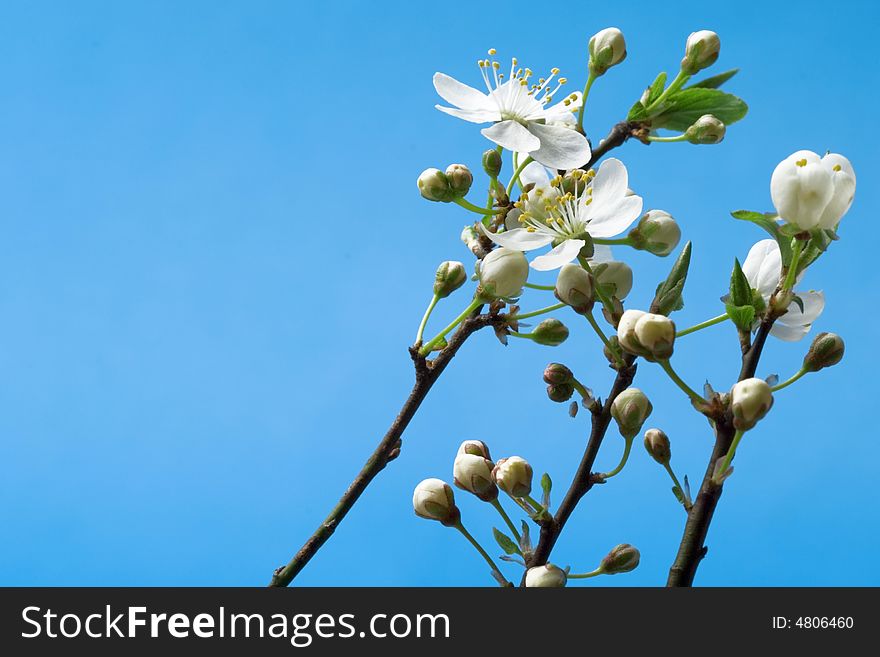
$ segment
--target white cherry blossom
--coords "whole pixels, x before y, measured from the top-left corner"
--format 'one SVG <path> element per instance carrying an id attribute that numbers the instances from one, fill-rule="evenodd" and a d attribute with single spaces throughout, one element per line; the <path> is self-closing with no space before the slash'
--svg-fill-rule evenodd
<path id="1" fill-rule="evenodd" d="M 778 164 L 772 175 L 770 185 L 772 201 L 780 218 L 802 230 L 825 229 L 834 229 L 851 206 L 854 197 L 856 182 L 854 170 L 848 159 L 839 154 L 829 153 L 822 157 L 811 151 L 803 150 L 794 153 Z"/>

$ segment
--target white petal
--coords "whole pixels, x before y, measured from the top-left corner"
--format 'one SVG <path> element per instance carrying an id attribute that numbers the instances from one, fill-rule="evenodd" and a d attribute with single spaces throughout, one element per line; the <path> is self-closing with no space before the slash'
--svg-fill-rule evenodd
<path id="1" fill-rule="evenodd" d="M 591 262 L 599 263 L 610 262 L 614 260 L 611 247 L 607 245 L 595 244 L 593 256 L 590 259 Z"/>
<path id="2" fill-rule="evenodd" d="M 802 313 L 800 308 L 796 303 L 792 303 L 788 308 L 786 314 L 779 319 L 780 322 L 790 325 L 807 325 L 812 323 L 820 316 L 824 309 L 825 303 L 824 294 L 820 291 L 810 291 L 806 292 L 794 292 L 802 299 L 804 308 Z"/>
<path id="3" fill-rule="evenodd" d="M 472 123 L 483 123 L 492 122 L 498 120 L 500 116 L 497 111 L 479 109 L 475 110 L 467 109 L 468 110 L 451 108 L 435 104 L 435 108 L 443 112 Z"/>
<path id="4" fill-rule="evenodd" d="M 517 122 L 512 120 L 504 120 L 480 131 L 485 137 L 507 149 L 510 150 L 530 153 L 540 147 L 540 140 L 530 132 L 523 126 Z"/>
<path id="5" fill-rule="evenodd" d="M 523 187 L 534 182 L 534 188 L 539 189 L 549 188 L 550 177 L 547 170 L 542 164 L 533 161 L 525 166 L 519 177 Z M 521 162 L 526 155 L 521 153 L 517 161 Z"/>
<path id="6" fill-rule="evenodd" d="M 582 166 L 590 159 L 591 153 L 589 143 L 584 135 L 570 128 L 556 125 L 547 125 L 531 122 L 528 125 L 528 130 L 540 140 L 540 148 L 534 148 L 529 151 L 533 159 L 553 169 L 572 169 Z"/>
<path id="7" fill-rule="evenodd" d="M 575 92 L 576 100 L 571 100 L 569 95 L 565 98 L 570 101 L 568 105 L 565 104 L 565 100 L 559 102 L 551 106 L 546 108 L 545 113 L 546 121 L 551 122 L 576 123 L 573 113 L 578 111 L 581 106 L 581 92 Z"/>
<path id="8" fill-rule="evenodd" d="M 639 196 L 634 195 L 623 197 L 615 206 L 606 206 L 598 205 L 595 200 L 591 205 L 597 205 L 587 226 L 587 230 L 593 237 L 604 238 L 612 237 L 623 232 L 640 216 L 643 205 L 643 199 Z"/>
<path id="9" fill-rule="evenodd" d="M 622 162 L 615 158 L 609 158 L 601 164 L 592 183 L 592 189 L 593 203 L 608 203 L 626 195 L 628 188 L 628 174 L 626 168 Z"/>
<path id="10" fill-rule="evenodd" d="M 474 88 L 464 84 L 445 74 L 438 72 L 433 75 L 433 83 L 436 91 L 443 99 L 459 108 L 473 110 L 488 109 L 490 105 L 488 95 Z"/>
<path id="11" fill-rule="evenodd" d="M 773 239 L 766 239 L 758 242 L 752 246 L 742 266 L 743 271 L 752 288 L 758 290 L 765 299 L 774 292 L 780 281 L 782 262 L 778 244 Z"/>
<path id="12" fill-rule="evenodd" d="M 531 250 L 545 246 L 551 242 L 553 238 L 549 235 L 541 233 L 527 231 L 526 229 L 518 228 L 502 233 L 494 233 L 487 230 L 480 222 L 479 226 L 482 231 L 491 241 L 500 246 L 514 250 L 523 251 Z"/>
<path id="13" fill-rule="evenodd" d="M 580 250 L 585 244 L 585 240 L 575 239 L 569 239 L 559 245 L 546 254 L 535 258 L 531 263 L 531 267 L 539 271 L 547 271 L 557 269 L 570 262 L 576 258 Z"/>
<path id="14" fill-rule="evenodd" d="M 778 320 L 771 328 L 770 333 L 773 336 L 784 341 L 793 342 L 802 339 L 809 331 L 811 325 L 796 326 L 792 326 L 785 324 Z"/>

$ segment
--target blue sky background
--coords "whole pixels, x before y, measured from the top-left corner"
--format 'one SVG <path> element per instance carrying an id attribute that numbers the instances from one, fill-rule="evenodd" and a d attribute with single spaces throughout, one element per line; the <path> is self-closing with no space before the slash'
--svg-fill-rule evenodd
<path id="1" fill-rule="evenodd" d="M 719 147 L 628 144 L 619 151 L 645 204 L 672 212 L 696 247 L 680 326 L 717 315 L 731 265 L 762 233 L 727 216 L 735 208 L 769 210 L 769 176 L 778 161 L 799 148 L 848 155 L 858 174 L 858 195 L 830 255 L 810 270 L 804 284 L 827 292 L 827 308 L 814 329 L 839 331 L 848 342 L 845 361 L 779 394 L 772 414 L 744 440 L 709 537 L 710 550 L 697 579 L 703 585 L 880 585 L 878 510 L 874 500 L 880 452 L 870 414 L 875 405 L 877 158 L 876 4 L 804 2 L 794 12 L 784 3 L 598 3 L 573 11 L 511 1 L 499 8 L 401 3 L 159 2 L 5 3 L 0 11 L 0 543 L 0 585 L 263 585 L 322 519 L 390 423 L 411 385 L 410 344 L 440 260 L 469 258 L 458 237 L 466 212 L 420 199 L 414 182 L 421 169 L 460 161 L 477 168 L 486 143 L 475 127 L 435 111 L 431 75 L 439 69 L 476 85 L 478 60 L 490 46 L 540 72 L 558 65 L 576 88 L 584 82 L 587 38 L 610 24 L 625 30 L 630 56 L 594 86 L 585 127 L 593 138 L 602 137 L 661 69 L 675 73 L 688 32 L 706 27 L 720 32 L 724 47 L 714 71 L 742 67 L 727 89 L 745 98 L 752 110 Z M 570 341 L 556 350 L 517 341 L 503 349 L 488 331 L 473 337 L 443 377 L 406 433 L 403 454 L 378 480 L 298 582 L 304 585 L 491 585 L 485 566 L 457 534 L 412 515 L 411 488 L 425 476 L 451 477 L 451 459 L 462 438 L 484 439 L 497 457 L 518 453 L 555 478 L 558 500 L 581 455 L 588 424 L 545 398 L 540 374 L 547 361 L 562 360 L 601 395 L 612 379 L 586 326 L 561 313 L 573 329 Z M 643 551 L 638 571 L 600 581 L 608 585 L 660 585 L 675 553 L 684 521 L 663 471 L 639 447 L 621 476 L 585 497 L 553 555 L 557 563 L 590 570 L 614 543 L 631 542 Z M 636 381 L 655 403 L 651 423 L 671 435 L 676 472 L 699 481 L 712 443 L 708 428 L 654 365 L 643 364 Z M 688 382 L 728 387 L 737 371 L 737 341 L 730 326 L 720 326 L 681 340 L 673 362 Z M 638 272 L 631 306 L 644 306 L 671 261 L 621 251 Z M 794 373 L 808 344 L 773 341 L 758 374 Z M 463 520 L 488 547 L 496 519 L 482 504 L 461 494 Z M 617 462 L 624 441 L 612 430 L 596 464 L 605 470 Z M 463 290 L 439 307 L 436 329 L 468 301 Z M 527 309 L 546 305 L 538 292 L 523 299 Z"/>

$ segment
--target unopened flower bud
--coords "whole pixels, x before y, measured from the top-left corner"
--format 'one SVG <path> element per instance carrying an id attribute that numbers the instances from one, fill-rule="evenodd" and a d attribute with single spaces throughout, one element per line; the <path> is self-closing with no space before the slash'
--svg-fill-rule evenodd
<path id="1" fill-rule="evenodd" d="M 493 250 L 481 261 L 479 273 L 480 285 L 480 294 L 492 298 L 507 298 L 519 296 L 528 278 L 529 268 L 528 262 L 522 252 L 501 247 Z"/>
<path id="2" fill-rule="evenodd" d="M 619 261 L 609 261 L 591 265 L 597 284 L 601 287 L 609 291 L 611 295 L 623 301 L 632 289 L 633 281 L 633 271 L 626 263 Z"/>
<path id="3" fill-rule="evenodd" d="M 618 64 L 624 60 L 627 54 L 624 36 L 620 30 L 612 27 L 601 30 L 590 38 L 588 46 L 589 56 L 589 70 L 595 76 L 601 76 L 611 67 Z"/>
<path id="4" fill-rule="evenodd" d="M 453 490 L 448 484 L 437 478 L 428 478 L 419 483 L 415 489 L 413 497 L 413 505 L 416 515 L 427 519 L 436 520 L 447 526 L 456 524 L 460 518 L 460 513 L 455 503 Z"/>
<path id="5" fill-rule="evenodd" d="M 473 176 L 468 167 L 462 164 L 452 164 L 447 167 L 445 174 L 447 178 L 450 189 L 455 197 L 462 197 L 466 195 L 470 188 L 473 182 Z"/>
<path id="6" fill-rule="evenodd" d="M 847 212 L 853 201 L 856 185 L 855 173 L 848 159 L 839 154 L 829 153 L 821 157 L 814 152 L 803 150 L 794 153 L 777 165 L 771 177 L 771 198 L 779 216 L 787 223 L 803 231 L 818 229 L 835 229 L 843 216 Z"/>
<path id="7" fill-rule="evenodd" d="M 669 463 L 671 456 L 671 447 L 670 442 L 666 434 L 660 429 L 653 428 L 645 431 L 644 444 L 646 449 L 652 458 L 661 465 L 665 465 Z"/>
<path id="8" fill-rule="evenodd" d="M 702 116 L 687 129 L 684 134 L 688 141 L 693 144 L 716 144 L 721 142 L 724 138 L 726 131 L 726 125 L 719 119 L 710 113 Z"/>
<path id="9" fill-rule="evenodd" d="M 618 324 L 618 331 L 617 335 L 620 345 L 629 352 L 653 361 L 668 359 L 673 353 L 675 334 L 675 323 L 666 316 L 634 310 L 627 310 L 623 314 Z"/>
<path id="10" fill-rule="evenodd" d="M 457 453 L 458 455 L 467 454 L 480 456 L 486 459 L 491 459 L 488 446 L 483 441 L 473 440 L 465 440 L 460 446 Z"/>
<path id="11" fill-rule="evenodd" d="M 592 276 L 582 267 L 570 263 L 565 265 L 560 269 L 555 286 L 555 296 L 562 302 L 572 307 L 574 311 L 580 314 L 586 314 L 591 311 L 594 303 L 594 290 Z"/>
<path id="12" fill-rule="evenodd" d="M 447 176 L 441 170 L 434 168 L 429 168 L 422 172 L 418 179 L 417 184 L 420 192 L 423 197 L 428 200 L 438 202 L 449 202 L 453 199 L 455 195 L 452 190 Z"/>
<path id="13" fill-rule="evenodd" d="M 808 371 L 812 372 L 816 372 L 824 368 L 833 366 L 840 362 L 843 357 L 845 348 L 844 342 L 842 338 L 836 334 L 827 332 L 822 332 L 815 337 L 803 361 L 803 368 Z"/>
<path id="14" fill-rule="evenodd" d="M 645 250 L 655 255 L 662 256 L 668 256 L 677 246 L 681 237 L 681 230 L 674 218 L 665 211 L 653 209 L 642 216 L 637 225 L 628 235 L 635 248 Z"/>
<path id="15" fill-rule="evenodd" d="M 531 334 L 532 341 L 545 346 L 557 346 L 565 341 L 569 335 L 569 329 L 559 320 L 550 318 L 540 322 Z"/>
<path id="16" fill-rule="evenodd" d="M 549 384 L 567 384 L 571 382 L 574 377 L 572 371 L 566 366 L 560 363 L 551 363 L 546 366 L 543 375 L 544 381 Z"/>
<path id="17" fill-rule="evenodd" d="M 525 577 L 525 586 L 529 588 L 540 587 L 565 587 L 567 582 L 567 575 L 565 571 L 554 565 L 550 564 L 533 567 L 528 570 Z"/>
<path id="18" fill-rule="evenodd" d="M 747 431 L 754 427 L 767 413 L 773 405 L 773 398 L 771 388 L 765 380 L 757 378 L 749 378 L 735 384 L 732 389 L 730 395 L 731 410 L 734 418 L 734 427 L 738 430 Z"/>
<path id="19" fill-rule="evenodd" d="M 602 560 L 600 567 L 603 573 L 611 575 L 633 571 L 639 565 L 640 557 L 639 550 L 630 544 L 619 544 L 610 551 Z"/>
<path id="20" fill-rule="evenodd" d="M 701 30 L 690 34 L 687 40 L 685 56 L 681 63 L 681 68 L 684 73 L 691 75 L 712 65 L 718 58 L 720 50 L 720 39 L 716 33 L 708 30 Z"/>
<path id="21" fill-rule="evenodd" d="M 435 275 L 435 280 L 433 290 L 435 295 L 440 298 L 444 298 L 462 286 L 467 279 L 467 274 L 463 263 L 456 261 L 444 261 L 438 268 Z"/>
<path id="22" fill-rule="evenodd" d="M 465 453 L 456 456 L 453 467 L 453 482 L 456 486 L 473 494 L 482 500 L 488 502 L 498 498 L 498 489 L 492 478 L 493 462 L 487 458 L 477 455 Z"/>
<path id="23" fill-rule="evenodd" d="M 617 423 L 619 431 L 625 438 L 630 439 L 637 435 L 644 423 L 651 413 L 653 409 L 652 405 L 647 397 L 640 389 L 630 387 L 623 391 L 616 397 L 611 406 L 611 415 Z"/>
<path id="24" fill-rule="evenodd" d="M 556 384 L 548 384 L 547 389 L 546 387 L 548 398 L 552 401 L 559 403 L 568 401 L 574 393 L 574 386 L 568 383 L 558 383 Z"/>
<path id="25" fill-rule="evenodd" d="M 519 456 L 498 459 L 492 473 L 493 480 L 502 491 L 513 497 L 523 497 L 529 495 L 531 491 L 533 471 L 529 463 Z"/>
<path id="26" fill-rule="evenodd" d="M 482 166 L 487 175 L 493 178 L 497 178 L 502 169 L 502 158 L 497 149 L 489 149 L 482 154 Z"/>

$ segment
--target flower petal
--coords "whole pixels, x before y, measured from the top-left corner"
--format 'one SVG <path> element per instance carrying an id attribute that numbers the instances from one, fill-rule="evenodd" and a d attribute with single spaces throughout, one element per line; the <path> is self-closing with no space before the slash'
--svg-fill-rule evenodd
<path id="1" fill-rule="evenodd" d="M 576 258 L 580 250 L 587 243 L 583 240 L 575 239 L 566 240 L 546 254 L 539 256 L 532 260 L 531 267 L 539 271 L 547 271 L 557 269 L 570 262 Z"/>
<path id="2" fill-rule="evenodd" d="M 613 202 L 617 199 L 626 195 L 628 188 L 628 173 L 624 164 L 616 158 L 609 158 L 601 164 L 592 183 L 592 189 L 593 203 L 602 204 Z"/>
<path id="3" fill-rule="evenodd" d="M 433 83 L 436 91 L 446 101 L 459 108 L 469 110 L 476 110 L 487 109 L 491 107 L 488 95 L 453 78 L 445 74 L 438 72 L 433 75 Z"/>
<path id="4" fill-rule="evenodd" d="M 581 106 L 581 92 L 576 92 L 572 95 L 576 96 L 576 100 L 571 100 L 571 95 L 565 99 L 545 109 L 545 116 L 548 123 L 558 122 L 567 123 L 576 123 L 573 113 L 578 111 Z M 569 104 L 565 105 L 565 100 L 569 100 Z"/>
<path id="5" fill-rule="evenodd" d="M 533 183 L 535 189 L 543 189 L 549 187 L 550 177 L 546 168 L 540 163 L 533 161 L 526 165 L 520 174 L 519 178 L 523 186 Z M 518 162 L 521 162 L 523 158 L 528 157 L 524 154 L 519 154 Z"/>
<path id="6" fill-rule="evenodd" d="M 809 332 L 810 324 L 799 326 L 793 326 L 782 323 L 781 320 L 774 323 L 769 333 L 775 337 L 784 341 L 793 342 L 800 340 Z"/>
<path id="7" fill-rule="evenodd" d="M 601 238 L 608 238 L 619 234 L 626 230 L 640 215 L 643 207 L 643 200 L 640 196 L 633 195 L 622 198 L 615 206 L 600 205 L 595 199 L 591 206 L 595 206 L 591 220 L 587 225 L 587 229 L 591 236 Z"/>
<path id="8" fill-rule="evenodd" d="M 780 281 L 782 262 L 778 244 L 772 239 L 766 239 L 758 242 L 752 246 L 742 266 L 743 271 L 751 287 L 757 290 L 766 299 L 774 292 Z"/>
<path id="9" fill-rule="evenodd" d="M 571 128 L 557 125 L 545 125 L 534 122 L 529 122 L 528 131 L 540 140 L 539 146 L 528 150 L 533 159 L 553 169 L 572 169 L 582 166 L 590 159 L 591 151 L 589 143 L 584 135 Z"/>
<path id="10" fill-rule="evenodd" d="M 788 308 L 786 314 L 780 317 L 779 321 L 789 325 L 805 325 L 813 323 L 821 314 L 824 310 L 825 302 L 824 294 L 820 291 L 809 291 L 807 292 L 794 292 L 801 298 L 804 307 L 802 312 L 797 303 L 792 303 Z"/>
<path id="11" fill-rule="evenodd" d="M 498 113 L 490 110 L 486 110 L 478 109 L 474 110 L 470 109 L 461 109 L 451 108 L 435 104 L 435 108 L 443 112 L 472 123 L 484 123 L 496 121 L 499 117 Z"/>
<path id="12" fill-rule="evenodd" d="M 512 120 L 504 120 L 480 131 L 485 137 L 509 150 L 531 153 L 539 148 L 541 144 L 539 139 L 523 126 L 517 122 Z"/>
<path id="13" fill-rule="evenodd" d="M 545 246 L 552 241 L 552 237 L 542 233 L 532 232 L 522 228 L 515 228 L 512 230 L 501 233 L 496 233 L 489 231 L 480 222 L 479 226 L 483 233 L 494 243 L 500 246 L 514 250 L 523 251 L 531 250 Z"/>

